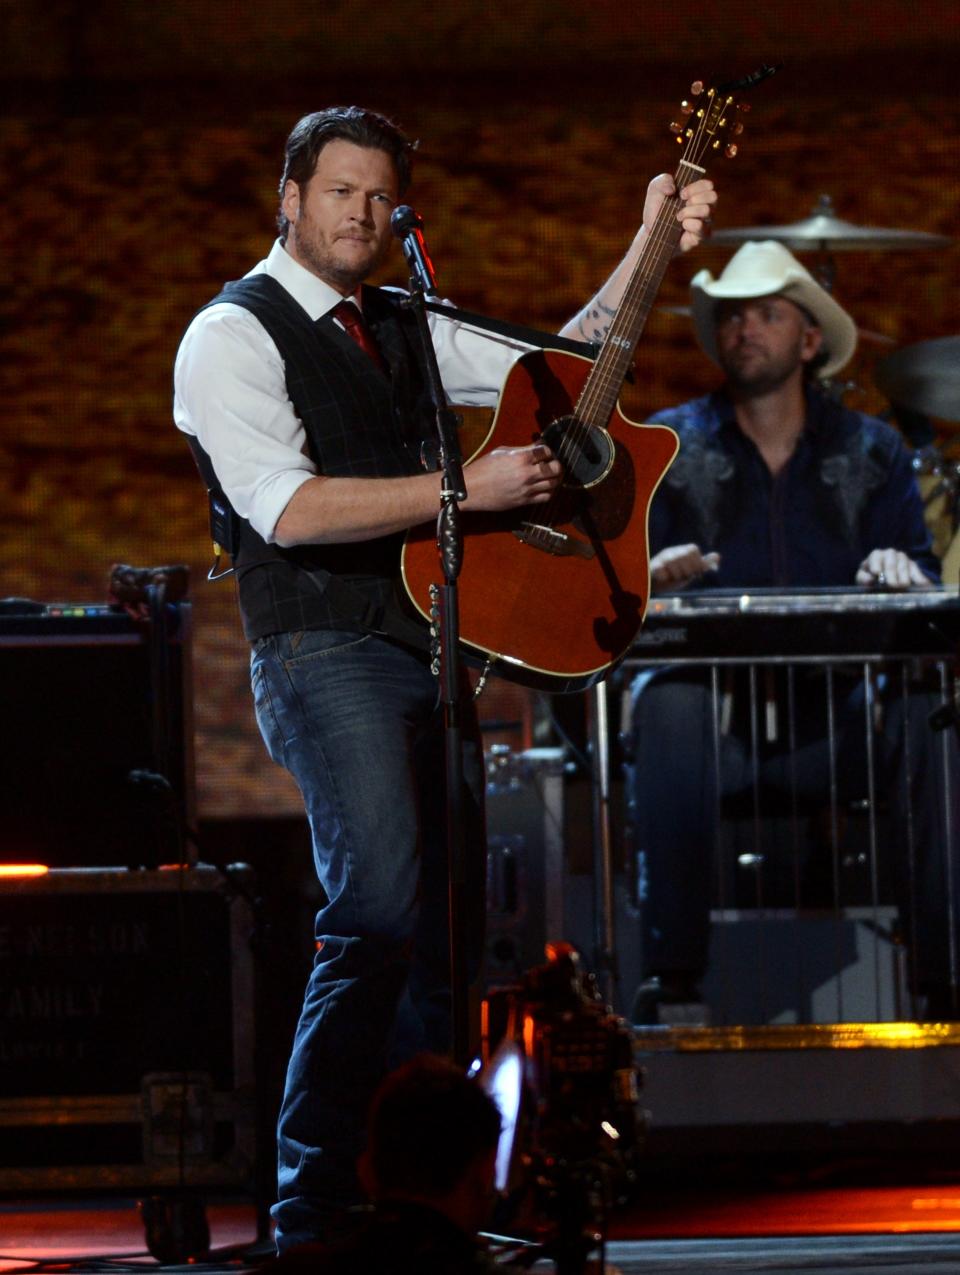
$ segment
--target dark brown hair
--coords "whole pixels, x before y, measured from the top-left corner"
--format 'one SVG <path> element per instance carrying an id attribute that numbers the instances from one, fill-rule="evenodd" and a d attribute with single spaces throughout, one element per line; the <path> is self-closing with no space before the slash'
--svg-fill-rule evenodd
<path id="1" fill-rule="evenodd" d="M 302 195 L 313 175 L 318 157 L 325 145 L 334 140 L 344 140 L 364 148 L 382 150 L 391 156 L 397 174 L 399 195 L 404 194 L 410 182 L 412 154 L 418 143 L 410 141 L 398 126 L 384 116 L 356 106 L 337 106 L 306 115 L 297 122 L 286 141 L 284 170 L 279 185 L 280 206 L 278 210 L 277 223 L 281 239 L 286 240 L 289 222 L 281 207 L 286 183 L 291 180 L 297 183 Z"/>

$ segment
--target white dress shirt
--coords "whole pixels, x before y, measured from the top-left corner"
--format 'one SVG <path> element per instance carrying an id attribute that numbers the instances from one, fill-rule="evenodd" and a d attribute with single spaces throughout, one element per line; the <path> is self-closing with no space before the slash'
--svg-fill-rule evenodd
<path id="1" fill-rule="evenodd" d="M 180 431 L 196 436 L 209 456 L 225 493 L 234 508 L 268 542 L 273 542 L 276 524 L 296 490 L 318 472 L 306 451 L 306 434 L 286 391 L 284 363 L 273 340 L 249 309 L 222 301 L 194 317 L 182 340 L 175 364 L 174 420 Z M 443 384 L 450 402 L 492 407 L 511 364 L 529 347 L 429 313 L 429 321 Z M 248 274 L 268 273 L 287 290 L 315 322 L 343 299 L 340 294 L 293 259 L 276 240 L 268 256 Z"/>

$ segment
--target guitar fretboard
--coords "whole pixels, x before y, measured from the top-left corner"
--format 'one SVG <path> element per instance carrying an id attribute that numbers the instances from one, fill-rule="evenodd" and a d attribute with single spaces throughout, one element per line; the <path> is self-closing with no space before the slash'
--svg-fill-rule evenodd
<path id="1" fill-rule="evenodd" d="M 677 249 L 683 230 L 676 215 L 681 203 L 679 194 L 665 199 L 645 240 L 602 348 L 576 407 L 576 417 L 586 425 L 601 428 L 606 426 L 612 414 L 639 340 L 667 268 Z M 679 164 L 674 180 L 678 191 L 704 175 L 704 169 L 683 159 Z"/>

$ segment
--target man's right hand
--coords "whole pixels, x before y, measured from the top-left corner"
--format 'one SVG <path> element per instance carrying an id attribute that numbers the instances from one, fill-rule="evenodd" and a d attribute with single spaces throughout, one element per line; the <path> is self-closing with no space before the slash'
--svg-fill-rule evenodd
<path id="1" fill-rule="evenodd" d="M 653 591 L 664 592 L 682 589 L 707 572 L 718 569 L 721 557 L 715 551 L 703 555 L 697 544 L 688 544 L 667 547 L 654 556 L 650 564 Z"/>
<path id="2" fill-rule="evenodd" d="M 284 548 L 305 543 L 345 543 L 360 542 L 401 531 L 436 518 L 440 505 L 440 474 L 434 472 L 398 478 L 354 478 L 317 475 L 301 485 L 294 493 L 275 528 L 275 541 Z M 463 508 L 481 511 L 499 511 L 547 502 L 560 482 L 564 469 L 543 443 L 517 448 L 498 448 L 466 466 L 465 473 L 468 496 Z"/>
<path id="3" fill-rule="evenodd" d="M 537 443 L 529 446 L 513 448 L 497 448 L 468 465 L 464 471 L 468 496 L 462 507 L 469 510 L 498 511 L 546 502 L 557 488 L 563 476 L 563 467 L 545 444 Z"/>
<path id="4" fill-rule="evenodd" d="M 933 588 L 934 583 L 908 555 L 902 551 L 891 548 L 873 550 L 861 564 L 854 579 L 857 584 L 882 589 L 903 590 L 911 588 Z"/>

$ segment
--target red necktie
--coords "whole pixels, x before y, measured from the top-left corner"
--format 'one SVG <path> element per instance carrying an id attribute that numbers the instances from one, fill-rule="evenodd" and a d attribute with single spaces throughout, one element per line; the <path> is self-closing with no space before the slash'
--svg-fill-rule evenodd
<path id="1" fill-rule="evenodd" d="M 340 302 L 329 312 L 331 316 L 340 322 L 348 334 L 354 341 L 374 362 L 383 372 L 387 371 L 384 360 L 360 311 L 354 303 L 345 300 Z"/>

